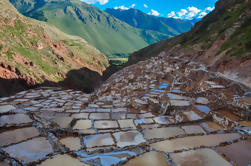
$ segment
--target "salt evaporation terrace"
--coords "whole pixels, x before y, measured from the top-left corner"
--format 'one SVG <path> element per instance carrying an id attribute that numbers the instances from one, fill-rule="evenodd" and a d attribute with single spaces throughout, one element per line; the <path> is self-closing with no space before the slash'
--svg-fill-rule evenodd
<path id="1" fill-rule="evenodd" d="M 69 166 L 102 165 L 107 166 L 112 165 L 141 166 L 201 165 L 222 166 L 235 165 L 246 166 L 251 164 L 251 120 L 251 96 L 250 89 L 236 82 L 224 78 L 221 74 L 208 72 L 205 66 L 179 58 L 166 56 L 162 54 L 156 57 L 125 68 L 112 76 L 95 92 L 91 94 L 85 94 L 79 91 L 65 90 L 58 88 L 40 88 L 21 92 L 13 96 L 0 99 L 0 166 L 10 165 Z"/>

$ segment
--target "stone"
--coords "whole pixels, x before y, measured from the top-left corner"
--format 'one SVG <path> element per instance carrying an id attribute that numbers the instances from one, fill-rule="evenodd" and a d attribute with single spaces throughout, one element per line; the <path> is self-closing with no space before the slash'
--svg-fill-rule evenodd
<path id="1" fill-rule="evenodd" d="M 56 118 L 52 120 L 59 125 L 59 127 L 63 128 L 67 128 L 69 126 L 73 119 L 72 117 L 58 117 L 60 118 Z"/>
<path id="2" fill-rule="evenodd" d="M 26 163 L 29 163 L 43 159 L 47 155 L 53 152 L 52 146 L 51 145 L 47 139 L 43 137 L 39 137 L 31 140 L 14 145 L 10 146 L 6 148 L 3 148 L 3 152 L 4 151 L 10 155 L 10 156 Z"/>
<path id="3" fill-rule="evenodd" d="M 135 131 L 119 132 L 113 134 L 114 138 L 115 137 L 117 144 L 118 147 L 122 148 L 128 146 L 134 145 L 138 145 L 142 143 L 145 143 L 146 142 L 141 133 L 135 130 Z"/>
<path id="4" fill-rule="evenodd" d="M 183 126 L 181 127 L 185 130 L 186 134 L 205 134 L 206 132 L 198 125 L 191 125 L 187 126 Z"/>
<path id="5" fill-rule="evenodd" d="M 168 160 L 164 153 L 157 152 L 153 151 L 149 152 L 148 152 L 135 158 L 128 161 L 124 166 L 170 166 L 172 165 L 168 163 Z"/>
<path id="6" fill-rule="evenodd" d="M 240 138 L 241 137 L 239 134 L 235 133 L 231 133 L 229 134 L 216 134 L 212 135 L 196 136 L 186 137 L 182 138 L 178 138 L 170 140 L 163 141 L 151 144 L 151 148 L 152 147 L 158 150 L 168 152 L 173 152 L 177 150 L 184 150 L 201 147 L 202 146 L 215 146 L 220 144 L 221 143 L 235 140 Z"/>
<path id="7" fill-rule="evenodd" d="M 13 110 L 17 109 L 13 106 L 11 105 L 3 105 L 1 106 L 0 107 L 0 113 L 6 113 L 12 110 Z"/>
<path id="8" fill-rule="evenodd" d="M 12 125 L 16 125 L 25 124 L 33 122 L 28 115 L 24 114 L 15 114 L 11 115 L 5 115 L 0 117 L 0 127 L 7 125 L 9 126 Z"/>
<path id="9" fill-rule="evenodd" d="M 79 161 L 78 159 L 74 158 L 69 155 L 65 154 L 59 154 L 55 156 L 54 156 L 51 158 L 44 161 L 40 164 L 37 166 L 88 166 L 88 165 L 84 163 Z"/>
<path id="10" fill-rule="evenodd" d="M 64 145 L 72 151 L 76 151 L 81 149 L 81 143 L 80 138 L 76 137 L 65 137 L 61 139 L 60 138 L 59 142 Z"/>
<path id="11" fill-rule="evenodd" d="M 118 123 L 115 121 L 110 121 L 106 120 L 108 121 L 95 121 L 94 123 L 94 127 L 98 129 L 114 129 L 119 128 Z"/>
<path id="12" fill-rule="evenodd" d="M 110 133 L 106 134 L 99 134 L 87 136 L 83 137 L 84 143 L 84 145 L 88 148 L 99 147 L 106 146 L 110 146 L 115 144 L 115 143 Z"/>
<path id="13" fill-rule="evenodd" d="M 92 127 L 92 121 L 90 120 L 78 120 L 74 126 L 73 128 L 75 131 L 75 129 L 79 130 L 83 130 L 88 129 Z"/>
<path id="14" fill-rule="evenodd" d="M 22 128 L 18 129 L 10 130 L 3 132 L 0 133 L 0 146 L 4 146 L 9 145 L 11 144 L 20 142 L 28 139 L 34 137 L 38 136 L 40 134 L 38 130 L 34 127 L 25 127 L 27 128 Z"/>
<path id="15" fill-rule="evenodd" d="M 168 127 L 166 128 L 161 128 L 145 129 L 144 128 L 143 133 L 146 139 L 164 139 L 173 137 L 181 135 L 184 135 L 185 133 L 181 128 L 177 127 Z"/>
<path id="16" fill-rule="evenodd" d="M 229 159 L 235 163 L 239 166 L 246 166 L 250 164 L 251 164 L 251 139 L 249 139 L 249 140 L 237 142 L 230 145 L 219 147 L 216 149 L 221 153 L 222 153 Z"/>
<path id="17" fill-rule="evenodd" d="M 118 121 L 120 128 L 130 128 L 135 129 L 136 128 L 132 119 L 128 119 L 124 120 L 118 120 Z"/>
<path id="18" fill-rule="evenodd" d="M 199 150 L 194 150 L 186 151 L 179 153 L 173 153 L 170 155 L 175 164 L 181 166 L 190 166 L 194 165 L 207 166 L 233 166 L 222 157 L 214 151 L 210 149 L 197 149 Z"/>

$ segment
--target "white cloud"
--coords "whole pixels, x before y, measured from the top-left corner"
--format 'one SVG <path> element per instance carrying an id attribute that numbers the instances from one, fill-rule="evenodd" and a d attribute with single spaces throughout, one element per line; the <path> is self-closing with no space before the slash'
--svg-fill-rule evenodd
<path id="1" fill-rule="evenodd" d="M 144 4 L 144 7 L 147 8 L 148 8 L 148 5 Z"/>
<path id="2" fill-rule="evenodd" d="M 109 2 L 109 0 L 80 0 L 89 4 L 93 4 L 100 3 L 100 5 L 103 5 Z"/>
<path id="3" fill-rule="evenodd" d="M 187 14 L 188 12 L 186 9 L 182 9 L 177 13 L 179 17 L 181 17 Z"/>
<path id="4" fill-rule="evenodd" d="M 215 7 L 208 7 L 204 10 L 209 11 L 211 11 L 215 9 Z"/>
<path id="5" fill-rule="evenodd" d="M 169 13 L 168 15 L 169 19 L 171 17 L 175 17 L 176 15 L 174 11 L 173 11 Z"/>
<path id="6" fill-rule="evenodd" d="M 206 15 L 209 13 L 207 13 L 203 11 L 203 12 L 200 13 L 198 17 L 198 18 L 202 18 Z"/>
<path id="7" fill-rule="evenodd" d="M 132 8 L 133 8 L 137 5 L 135 4 L 133 4 L 129 7 Z"/>
<path id="8" fill-rule="evenodd" d="M 214 7 L 208 7 L 203 10 L 201 9 L 199 9 L 193 6 L 189 6 L 191 7 L 187 7 L 186 9 L 182 9 L 176 13 L 173 11 L 168 14 L 168 17 L 179 19 L 186 19 L 191 20 L 197 18 L 202 18 L 207 15 L 207 14 L 213 10 L 214 10 Z"/>
<path id="9" fill-rule="evenodd" d="M 118 6 L 113 8 L 117 10 L 119 9 L 122 10 L 128 10 L 129 8 L 124 6 L 123 4 L 122 6 Z"/>
<path id="10" fill-rule="evenodd" d="M 150 15 L 159 16 L 160 14 L 158 11 L 151 9 L 151 12 L 147 13 Z"/>

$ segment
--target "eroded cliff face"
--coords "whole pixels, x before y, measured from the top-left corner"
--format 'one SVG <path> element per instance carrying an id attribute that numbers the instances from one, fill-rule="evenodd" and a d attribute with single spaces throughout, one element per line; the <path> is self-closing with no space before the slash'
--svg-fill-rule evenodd
<path id="1" fill-rule="evenodd" d="M 250 87 L 251 87 L 251 62 L 250 38 L 251 28 L 250 22 L 251 16 L 251 2 L 248 0 L 221 0 L 216 3 L 215 10 L 206 16 L 203 20 L 196 24 L 192 30 L 177 37 L 157 43 L 135 53 L 131 56 L 127 65 L 133 64 L 139 61 L 158 55 L 163 51 L 165 52 L 167 56 L 194 61 L 205 64 L 206 68 L 211 71 L 223 73 L 227 77 L 234 80 L 239 81 Z"/>

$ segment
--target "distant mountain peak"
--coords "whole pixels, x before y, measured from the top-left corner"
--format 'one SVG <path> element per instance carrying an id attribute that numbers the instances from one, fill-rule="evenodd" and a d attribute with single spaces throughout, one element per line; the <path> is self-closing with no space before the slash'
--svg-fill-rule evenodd
<path id="1" fill-rule="evenodd" d="M 105 11 L 110 14 L 134 27 L 143 29 L 148 30 L 159 31 L 157 32 L 169 34 L 173 36 L 175 36 L 179 34 L 187 31 L 190 30 L 193 25 L 193 22 L 188 20 L 182 20 L 170 18 L 160 17 L 155 16 L 147 14 L 140 10 L 133 8 L 126 10 L 119 10 L 112 8 L 107 8 Z"/>

